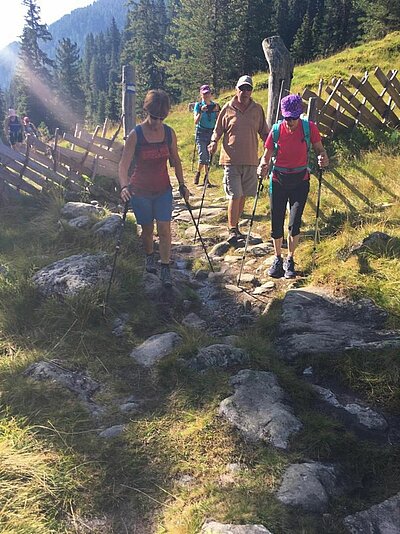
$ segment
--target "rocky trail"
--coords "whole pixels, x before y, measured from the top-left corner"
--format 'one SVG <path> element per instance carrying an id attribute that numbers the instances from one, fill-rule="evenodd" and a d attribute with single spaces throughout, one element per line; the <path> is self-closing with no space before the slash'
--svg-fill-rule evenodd
<path id="1" fill-rule="evenodd" d="M 200 242 L 193 243 L 194 231 L 188 211 L 176 194 L 173 228 L 172 270 L 175 286 L 169 291 L 163 289 L 157 275 L 143 275 L 143 287 L 147 296 L 166 310 L 166 322 L 173 318 L 186 328 L 204 332 L 216 340 L 212 345 L 200 347 L 196 355 L 180 363 L 197 372 L 235 369 L 231 376 L 231 394 L 221 401 L 217 415 L 227 421 L 247 441 L 273 447 L 281 451 L 290 450 L 290 443 L 305 424 L 298 415 L 296 407 L 274 373 L 250 368 L 251 356 L 239 346 L 240 336 L 249 332 L 260 316 L 267 316 L 272 302 L 279 296 L 282 300 L 281 315 L 274 344 L 280 360 L 289 366 L 303 365 L 300 378 L 311 385 L 315 393 L 315 408 L 334 420 L 338 420 L 361 440 L 367 440 L 391 447 L 400 445 L 400 419 L 389 415 L 370 405 L 355 392 L 344 389 L 333 377 L 320 379 L 308 359 L 324 353 L 326 357 L 352 350 L 365 351 L 388 347 L 400 348 L 400 332 L 385 330 L 386 313 L 368 300 L 354 302 L 334 296 L 328 288 L 307 286 L 302 276 L 295 280 L 271 280 L 266 272 L 273 258 L 273 245 L 254 233 L 247 251 L 240 287 L 236 285 L 244 248 L 233 249 L 226 241 L 227 233 L 225 222 L 226 204 L 224 199 L 210 197 L 208 192 L 207 207 L 203 209 L 200 230 L 216 271 L 209 271 Z M 320 462 L 316 458 L 288 465 L 275 497 L 280 503 L 319 515 L 327 513 L 331 499 L 347 495 L 349 500 L 358 482 L 337 462 Z M 70 369 L 62 362 L 54 360 L 35 363 L 24 372 L 34 380 L 49 380 L 67 389 L 85 405 L 95 421 L 101 438 L 108 440 L 122 434 L 131 415 L 143 413 L 157 400 L 144 391 L 117 401 L 121 417 L 111 422 L 104 416 L 108 407 L 96 403 L 96 394 L 103 386 L 81 370 Z M 35 273 L 34 282 L 43 296 L 76 294 L 80 290 L 107 281 L 110 271 L 109 259 L 104 253 L 72 255 Z M 340 529 L 355 534 L 400 534 L 400 492 L 368 508 L 344 517 Z M 144 371 L 149 371 L 182 344 L 182 335 L 173 330 L 153 335 L 127 353 Z M 268 524 L 223 524 L 205 517 L 201 534 L 273 534 Z M 61 213 L 62 222 L 77 229 L 90 226 L 90 213 L 102 214 L 101 207 L 80 203 L 67 203 Z M 91 228 L 94 233 L 104 239 L 115 236 L 121 216 L 113 214 Z M 112 325 L 113 334 L 122 338 L 130 316 L 122 314 Z M 151 523 L 145 526 L 131 523 L 126 532 L 153 533 Z M 200 197 L 191 198 L 195 218 L 198 213 Z M 175 318 L 173 303 L 177 301 L 182 304 Z M 112 532 L 106 523 L 95 532 Z M 241 229 L 246 232 L 248 220 L 242 220 Z M 195 298 L 186 297 L 188 288 Z"/>

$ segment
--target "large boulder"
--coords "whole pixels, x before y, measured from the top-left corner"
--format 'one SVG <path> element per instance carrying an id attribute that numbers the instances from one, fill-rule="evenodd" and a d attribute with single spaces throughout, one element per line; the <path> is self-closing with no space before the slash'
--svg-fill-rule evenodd
<path id="1" fill-rule="evenodd" d="M 113 214 L 103 219 L 94 225 L 92 230 L 96 236 L 101 237 L 114 237 L 117 233 L 121 225 L 122 217 L 117 214 Z"/>
<path id="2" fill-rule="evenodd" d="M 339 469 L 332 464 L 326 464 L 318 462 L 306 462 L 308 463 L 294 464 L 290 465 L 285 471 L 281 485 L 277 493 L 278 500 L 284 504 L 292 506 L 297 506 L 309 512 L 322 513 L 326 511 L 328 507 L 330 497 L 337 496 L 343 493 L 346 486 L 343 481 L 342 476 Z"/>
<path id="3" fill-rule="evenodd" d="M 394 496 L 366 510 L 358 512 L 352 515 L 345 517 L 344 522 L 345 526 L 351 534 L 400 534 L 400 492 Z"/>
<path id="4" fill-rule="evenodd" d="M 65 296 L 74 295 L 84 289 L 91 288 L 99 284 L 105 282 L 109 279 L 111 267 L 109 261 L 109 256 L 105 253 L 90 254 L 90 252 L 76 255 L 57 261 L 50 265 L 39 270 L 33 277 L 33 281 L 35 285 L 44 296 L 53 296 L 51 295 Z"/>
<path id="5" fill-rule="evenodd" d="M 93 215 L 95 216 L 104 215 L 105 211 L 104 209 L 97 205 L 90 204 L 81 202 L 67 202 L 61 210 L 61 214 L 63 218 L 70 219 L 74 219 L 81 216 L 86 216 Z"/>
<path id="6" fill-rule="evenodd" d="M 225 418 L 243 434 L 245 438 L 251 441 L 263 441 L 281 449 L 287 449 L 290 436 L 302 429 L 302 423 L 293 413 L 292 408 L 285 402 L 285 393 L 279 385 L 276 376 L 270 372 L 250 370 L 241 371 L 230 380 L 235 389 L 234 395 L 225 399 L 220 403 L 219 414 Z"/>

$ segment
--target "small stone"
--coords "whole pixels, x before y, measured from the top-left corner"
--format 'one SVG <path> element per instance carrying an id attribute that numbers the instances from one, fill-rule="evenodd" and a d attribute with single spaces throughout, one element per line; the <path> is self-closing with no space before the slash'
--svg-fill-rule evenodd
<path id="1" fill-rule="evenodd" d="M 212 257 L 217 256 L 221 256 L 223 255 L 229 250 L 230 246 L 228 242 L 224 241 L 225 242 L 218 243 L 210 250 L 209 255 Z"/>
<path id="2" fill-rule="evenodd" d="M 262 295 L 262 294 L 271 292 L 275 287 L 275 282 L 271 281 L 269 281 L 254 289 L 253 294 L 256 295 Z"/>
<path id="3" fill-rule="evenodd" d="M 152 336 L 149 338 L 139 346 L 132 350 L 130 356 L 136 360 L 140 364 L 146 367 L 150 367 L 166 356 L 170 354 L 175 348 L 178 345 L 182 342 L 181 336 L 174 332 L 169 332 L 167 333 L 159 334 Z"/>
<path id="4" fill-rule="evenodd" d="M 241 256 L 237 255 L 226 255 L 224 258 L 224 262 L 229 263 L 235 263 L 241 260 L 242 258 Z"/>
<path id="5" fill-rule="evenodd" d="M 198 269 L 194 274 L 195 281 L 196 280 L 204 280 L 208 278 L 209 274 L 209 273 L 207 270 L 203 269 Z"/>
<path id="6" fill-rule="evenodd" d="M 124 431 L 125 427 L 125 425 L 120 424 L 122 425 L 115 425 L 106 429 L 101 432 L 100 432 L 99 436 L 106 439 L 110 439 L 118 436 Z"/>
<path id="7" fill-rule="evenodd" d="M 67 221 L 67 225 L 73 228 L 81 229 L 85 229 L 89 228 L 94 224 L 94 220 L 90 217 L 86 215 L 82 215 L 78 217 L 76 217 Z"/>
<path id="8" fill-rule="evenodd" d="M 237 293 L 243 292 L 241 291 L 243 290 L 239 287 L 235 285 L 231 284 L 228 284 L 223 287 L 227 290 L 230 291 Z"/>
<path id="9" fill-rule="evenodd" d="M 312 376 L 313 374 L 313 367 L 310 366 L 304 369 L 302 374 L 305 376 Z"/>
<path id="10" fill-rule="evenodd" d="M 250 273 L 242 273 L 240 280 L 243 283 L 247 283 L 254 284 L 257 280 L 254 274 Z"/>
<path id="11" fill-rule="evenodd" d="M 136 402 L 127 402 L 125 403 L 120 405 L 119 407 L 121 412 L 124 413 L 129 413 L 136 412 L 140 410 L 140 403 Z"/>

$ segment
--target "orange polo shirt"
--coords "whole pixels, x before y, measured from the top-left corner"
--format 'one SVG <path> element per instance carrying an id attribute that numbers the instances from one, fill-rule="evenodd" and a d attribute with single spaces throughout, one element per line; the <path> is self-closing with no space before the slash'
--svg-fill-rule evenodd
<path id="1" fill-rule="evenodd" d="M 258 150 L 258 136 L 265 142 L 268 132 L 264 111 L 261 105 L 251 100 L 249 105 L 244 112 L 240 111 L 236 106 L 237 99 L 236 95 L 233 99 L 223 106 L 217 120 L 211 139 L 217 141 L 223 136 L 221 152 L 219 161 L 220 165 L 252 165 L 257 166 L 259 161 Z"/>

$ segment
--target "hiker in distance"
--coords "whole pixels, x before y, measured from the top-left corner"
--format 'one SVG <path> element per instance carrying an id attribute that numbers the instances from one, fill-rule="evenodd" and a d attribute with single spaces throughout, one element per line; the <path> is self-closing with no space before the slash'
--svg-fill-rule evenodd
<path id="1" fill-rule="evenodd" d="M 164 287 L 172 287 L 172 281 L 170 271 L 172 203 L 173 203 L 172 188 L 167 167 L 167 160 L 175 169 L 175 175 L 178 181 L 180 194 L 187 202 L 189 198 L 189 192 L 184 183 L 182 165 L 178 152 L 176 135 L 173 129 L 163 123 L 170 110 L 170 99 L 165 91 L 158 89 L 149 91 L 144 100 L 143 108 L 147 115 L 144 121 L 131 131 L 126 142 L 119 165 L 119 181 L 121 189 L 121 199 L 125 202 L 129 201 L 138 223 L 142 229 L 141 237 L 146 255 L 145 264 L 146 272 L 157 274 L 157 266 L 154 254 L 154 220 L 156 221 L 159 240 L 159 251 L 161 262 L 161 268 L 160 277 Z"/>
<path id="2" fill-rule="evenodd" d="M 300 117 L 303 111 L 302 98 L 298 95 L 292 94 L 283 98 L 281 102 L 281 112 L 284 119 L 273 126 L 265 143 L 265 151 L 258 167 L 258 175 L 266 177 L 272 159 L 272 166 L 270 178 L 271 235 L 274 245 L 275 259 L 268 272 L 271 277 L 278 278 L 282 277 L 289 278 L 296 278 L 294 254 L 299 241 L 301 220 L 310 187 L 309 150 L 311 145 L 317 156 L 319 168 L 326 167 L 329 163 L 327 154 L 322 144 L 320 134 L 316 124 Z M 288 254 L 284 262 L 281 253 L 284 231 L 284 222 L 287 202 L 290 208 L 288 226 Z"/>
<path id="3" fill-rule="evenodd" d="M 33 135 L 35 137 L 39 138 L 40 134 L 34 123 L 31 122 L 29 117 L 25 116 L 23 119 L 23 123 L 25 138 L 29 135 Z"/>
<path id="4" fill-rule="evenodd" d="M 9 141 L 10 146 L 14 149 L 18 148 L 23 141 L 23 125 L 15 110 L 11 108 L 8 111 L 8 116 L 5 121 L 4 126 L 5 135 Z"/>
<path id="5" fill-rule="evenodd" d="M 200 88 L 200 100 L 195 104 L 194 109 L 195 139 L 198 154 L 199 158 L 197 170 L 194 180 L 194 184 L 198 185 L 200 180 L 202 169 L 206 174 L 210 161 L 210 155 L 208 150 L 208 146 L 211 140 L 211 136 L 216 123 L 217 118 L 220 111 L 220 106 L 212 100 L 212 92 L 209 85 L 202 85 Z M 212 187 L 210 183 L 207 186 Z"/>
<path id="6" fill-rule="evenodd" d="M 256 197 L 257 187 L 258 142 L 258 135 L 264 142 L 267 137 L 268 131 L 264 111 L 261 105 L 255 102 L 252 98 L 253 83 L 251 76 L 245 75 L 240 77 L 236 85 L 236 94 L 230 101 L 223 106 L 217 120 L 211 139 L 209 150 L 212 155 L 216 152 L 219 139 L 223 136 L 219 163 L 224 166 L 224 175 L 223 180 L 226 197 L 228 198 L 228 227 L 229 233 L 228 242 L 233 246 L 244 246 L 245 237 L 239 230 L 238 224 L 243 211 L 246 197 Z"/>

